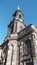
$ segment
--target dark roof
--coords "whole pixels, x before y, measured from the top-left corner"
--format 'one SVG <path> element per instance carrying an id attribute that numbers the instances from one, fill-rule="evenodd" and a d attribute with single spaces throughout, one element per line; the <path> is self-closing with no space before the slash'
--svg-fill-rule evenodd
<path id="1" fill-rule="evenodd" d="M 23 15 L 20 9 L 19 11 L 18 8 L 13 15 L 14 16 L 16 16 L 16 13 L 19 12 Z"/>

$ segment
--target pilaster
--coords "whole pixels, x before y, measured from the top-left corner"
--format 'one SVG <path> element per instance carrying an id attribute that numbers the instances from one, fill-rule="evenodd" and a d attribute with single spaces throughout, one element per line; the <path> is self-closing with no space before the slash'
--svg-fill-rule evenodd
<path id="1" fill-rule="evenodd" d="M 11 65 L 11 63 L 12 53 L 13 49 L 12 44 L 8 43 L 8 49 L 7 58 L 6 65 Z"/>

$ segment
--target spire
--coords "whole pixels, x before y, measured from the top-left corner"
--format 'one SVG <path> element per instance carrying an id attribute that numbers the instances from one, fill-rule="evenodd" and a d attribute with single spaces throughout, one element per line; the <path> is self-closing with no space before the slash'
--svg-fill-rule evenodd
<path id="1" fill-rule="evenodd" d="M 18 6 L 17 10 L 14 12 L 13 16 L 16 16 L 17 12 L 20 12 L 20 15 L 23 15 L 19 6 Z M 18 15 L 19 15 L 19 14 L 18 13 Z"/>
<path id="2" fill-rule="evenodd" d="M 20 10 L 20 9 L 19 5 L 17 9 Z"/>

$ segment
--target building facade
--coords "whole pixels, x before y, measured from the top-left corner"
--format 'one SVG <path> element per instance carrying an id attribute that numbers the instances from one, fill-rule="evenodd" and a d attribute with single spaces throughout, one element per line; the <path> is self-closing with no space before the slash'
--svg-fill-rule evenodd
<path id="1" fill-rule="evenodd" d="M 17 9 L 13 15 L 13 19 L 11 20 L 9 25 L 8 26 L 8 31 L 6 36 L 2 44 L 1 46 L 0 44 L 0 65 L 37 65 L 37 28 L 32 24 L 31 24 L 27 26 L 25 25 L 23 20 L 22 17 L 23 15 L 20 9 Z"/>

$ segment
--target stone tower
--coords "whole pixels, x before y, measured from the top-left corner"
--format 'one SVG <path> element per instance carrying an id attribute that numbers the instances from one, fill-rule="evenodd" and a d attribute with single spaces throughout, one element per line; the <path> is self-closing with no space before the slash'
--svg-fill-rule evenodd
<path id="1" fill-rule="evenodd" d="M 13 19 L 12 20 L 8 26 L 9 30 L 8 32 L 9 36 L 11 34 L 16 34 L 21 31 L 21 30 L 25 28 L 24 21 L 22 19 L 23 14 L 22 13 L 20 9 L 18 9 L 14 12 L 13 17 Z"/>
<path id="2" fill-rule="evenodd" d="M 1 46 L 0 44 L 0 65 L 36 65 L 37 63 L 37 28 L 32 24 L 31 24 L 28 26 L 24 25 L 24 22 L 22 18 L 23 15 L 20 9 L 19 8 L 14 12 L 13 17 L 12 21 L 11 19 L 9 26 L 8 24 L 8 31 L 7 35 L 4 40 L 2 44 Z M 36 51 L 35 52 L 35 50 L 36 50 Z"/>

